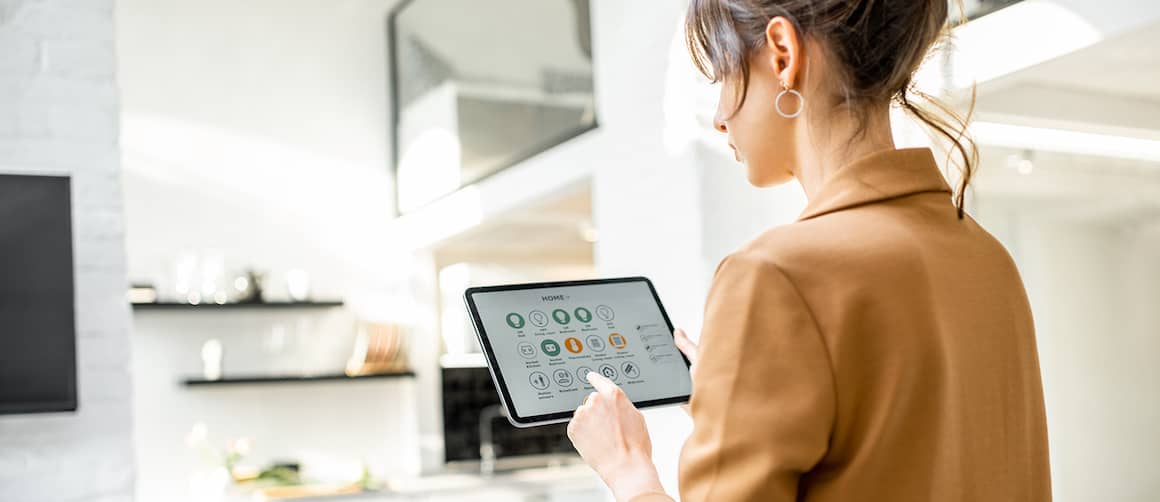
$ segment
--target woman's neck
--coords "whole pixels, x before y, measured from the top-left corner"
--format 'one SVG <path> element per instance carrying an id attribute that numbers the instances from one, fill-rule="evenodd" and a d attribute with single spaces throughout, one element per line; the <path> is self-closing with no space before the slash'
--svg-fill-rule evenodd
<path id="1" fill-rule="evenodd" d="M 876 152 L 895 149 L 888 110 L 883 110 L 880 114 L 870 117 L 864 125 L 863 132 L 859 133 L 859 124 L 852 116 L 831 120 L 822 125 L 806 126 L 797 143 L 798 161 L 793 174 L 801 184 L 808 199 L 812 199 L 830 177 L 845 166 L 858 159 Z M 811 136 L 809 131 L 816 131 L 819 136 Z"/>

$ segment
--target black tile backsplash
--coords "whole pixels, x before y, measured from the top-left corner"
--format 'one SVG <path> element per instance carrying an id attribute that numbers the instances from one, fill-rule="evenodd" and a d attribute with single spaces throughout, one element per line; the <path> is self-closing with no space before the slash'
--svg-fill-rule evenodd
<path id="1" fill-rule="evenodd" d="M 445 460 L 449 462 L 480 459 L 480 431 L 479 422 L 481 414 L 486 408 L 500 405 L 499 397 L 486 367 L 442 368 L 442 398 Z M 514 427 L 502 416 L 493 414 L 490 423 L 497 458 L 543 454 L 576 452 L 566 434 L 566 423 L 556 424 L 522 429 Z"/>

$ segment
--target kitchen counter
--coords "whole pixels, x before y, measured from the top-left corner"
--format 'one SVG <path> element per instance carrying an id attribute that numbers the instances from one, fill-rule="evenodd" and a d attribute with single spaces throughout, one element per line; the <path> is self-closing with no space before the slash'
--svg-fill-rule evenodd
<path id="1" fill-rule="evenodd" d="M 597 476 L 586 464 L 567 465 L 532 468 L 498 472 L 490 476 L 483 476 L 477 473 L 450 473 L 391 480 L 387 490 L 354 494 L 288 499 L 278 500 L 320 502 L 382 502 L 415 501 L 437 502 L 448 501 L 555 501 L 562 502 L 603 500 L 610 497 Z M 245 496 L 232 498 L 230 502 L 247 502 L 264 499 Z"/>

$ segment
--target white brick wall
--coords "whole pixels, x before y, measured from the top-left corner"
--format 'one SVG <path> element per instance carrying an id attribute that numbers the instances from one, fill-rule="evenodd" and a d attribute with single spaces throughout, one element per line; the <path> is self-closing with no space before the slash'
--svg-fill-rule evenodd
<path id="1" fill-rule="evenodd" d="M 119 104 L 115 76 L 113 0 L 0 0 L 0 173 L 67 174 L 72 176 L 78 372 L 78 412 L 0 417 L 0 501 L 131 501 L 134 479 L 129 348 L 130 313 L 124 299 L 126 271 L 118 141 Z"/>

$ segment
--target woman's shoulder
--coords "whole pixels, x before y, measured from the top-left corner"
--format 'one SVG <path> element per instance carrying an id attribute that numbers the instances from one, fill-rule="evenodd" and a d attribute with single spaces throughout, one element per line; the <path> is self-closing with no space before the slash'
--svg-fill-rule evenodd
<path id="1" fill-rule="evenodd" d="M 919 229 L 911 225 L 885 221 L 850 211 L 774 227 L 763 232 L 728 255 L 722 263 L 731 262 L 736 266 L 774 269 L 792 279 L 808 277 L 812 280 L 827 278 L 848 279 L 866 275 L 867 270 L 908 268 L 922 262 L 923 242 L 935 236 L 929 233 L 945 231 L 941 229 Z"/>
<path id="2" fill-rule="evenodd" d="M 893 279 L 926 273 L 933 267 L 971 267 L 979 271 L 992 271 L 996 274 L 1017 276 L 1012 260 L 1002 245 L 971 218 L 902 218 L 887 212 L 845 211 L 768 229 L 727 256 L 718 269 L 730 262 L 734 268 L 775 270 L 792 282 L 827 284 L 829 288 L 845 285 L 860 289 L 892 284 Z"/>
<path id="3" fill-rule="evenodd" d="M 859 254 L 859 247 L 865 252 L 865 245 L 876 245 L 863 237 L 864 231 L 855 226 L 843 225 L 831 219 L 818 219 L 781 225 L 767 229 L 728 255 L 726 260 L 748 264 L 752 266 L 770 266 L 780 268 L 792 267 L 801 263 L 845 258 L 847 254 Z"/>
<path id="4" fill-rule="evenodd" d="M 714 274 L 715 282 L 724 285 L 753 281 L 769 283 L 772 277 L 791 284 L 793 271 L 823 258 L 825 243 L 819 241 L 813 237 L 814 232 L 808 229 L 804 232 L 798 223 L 768 229 L 727 255 L 720 261 Z"/>

